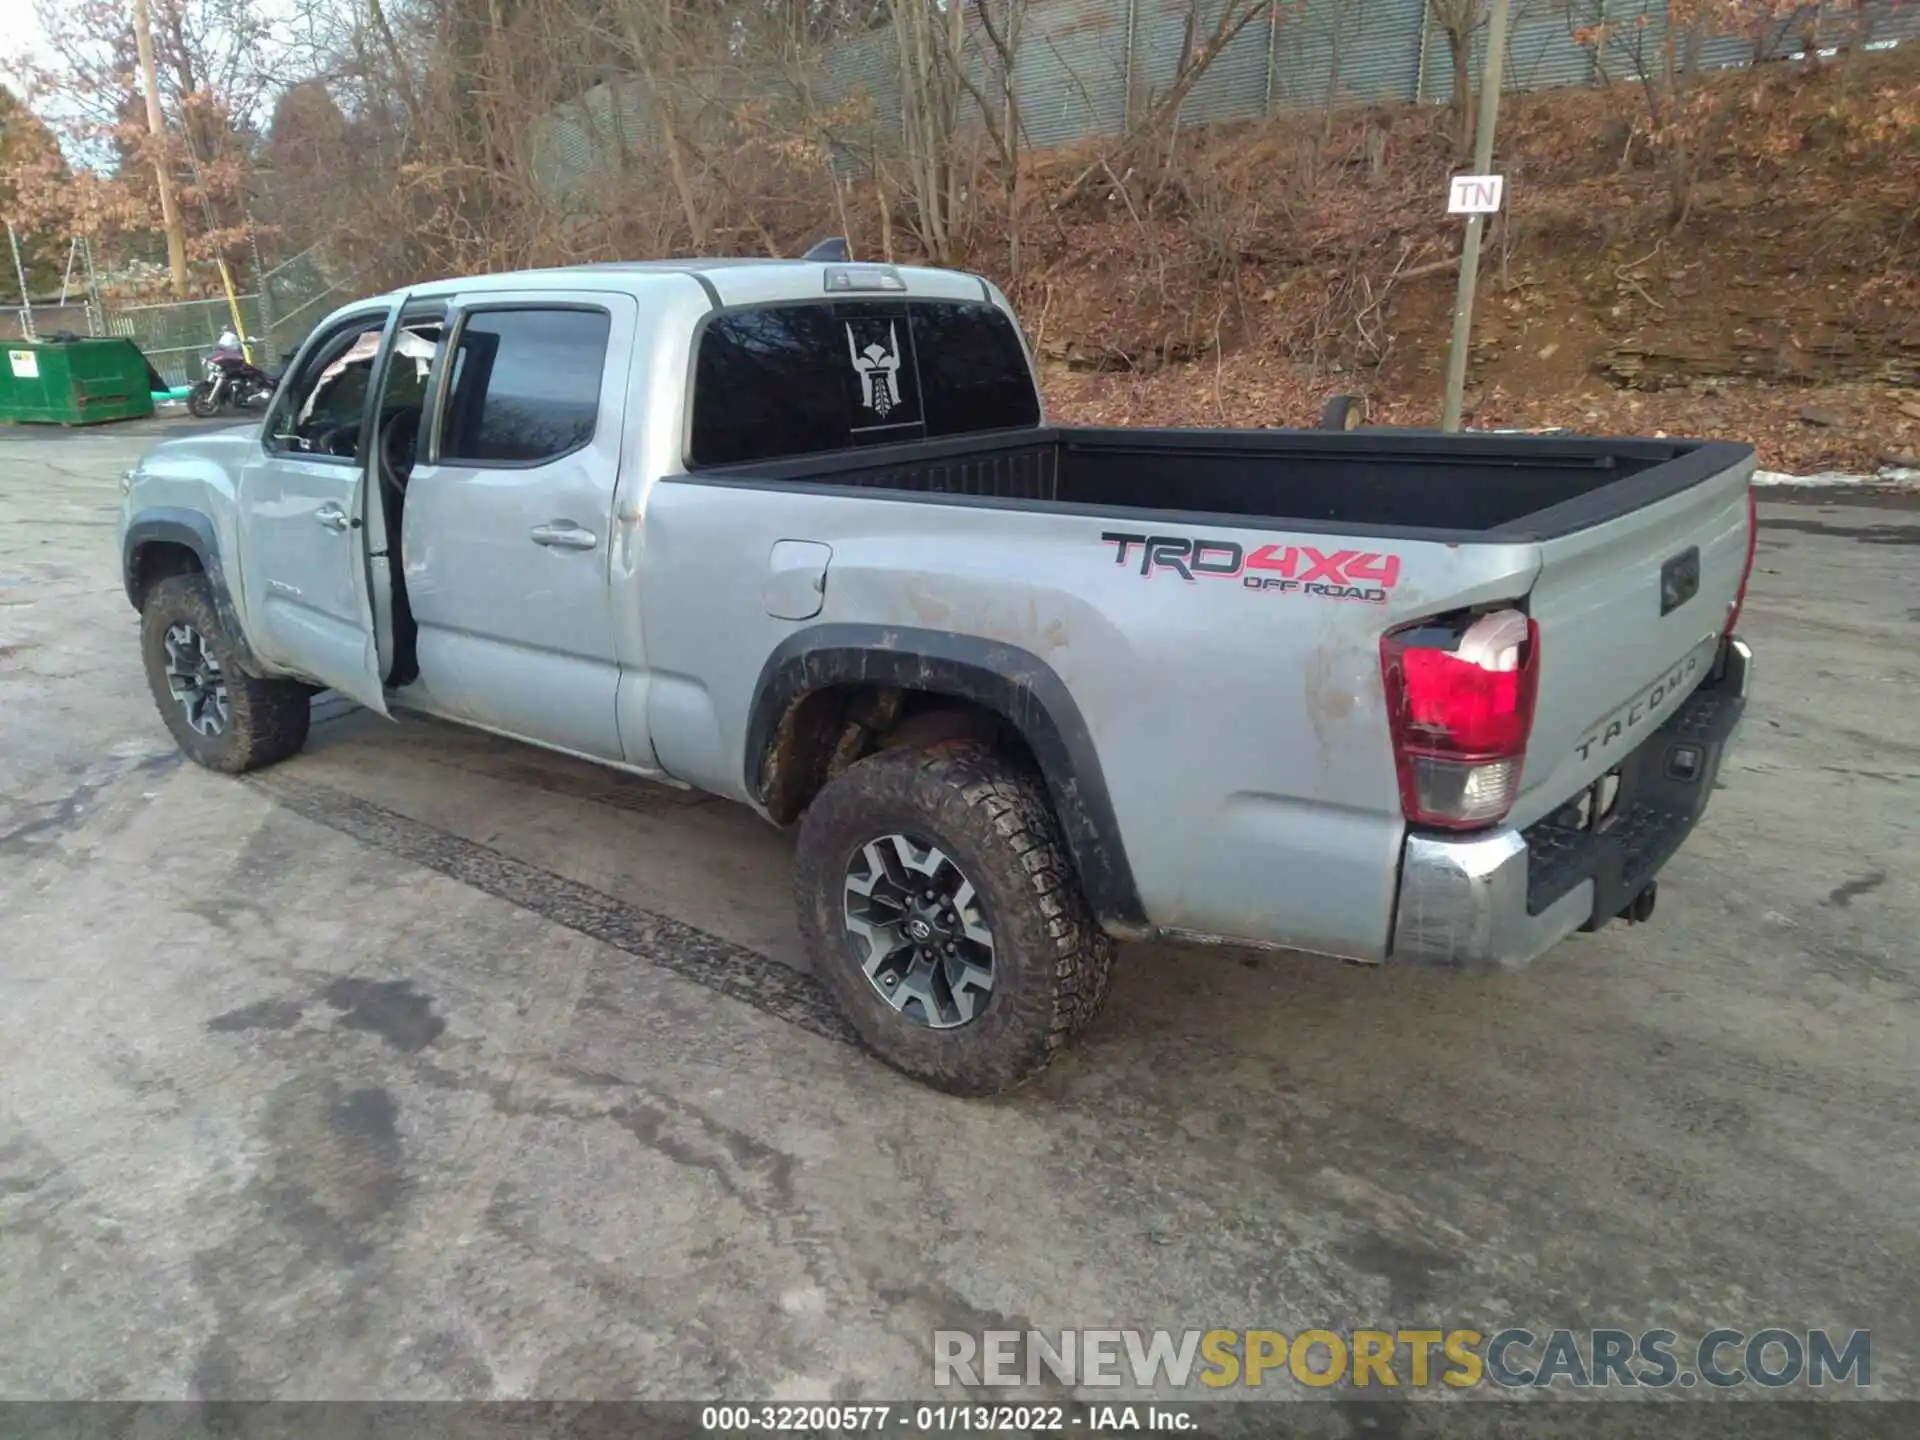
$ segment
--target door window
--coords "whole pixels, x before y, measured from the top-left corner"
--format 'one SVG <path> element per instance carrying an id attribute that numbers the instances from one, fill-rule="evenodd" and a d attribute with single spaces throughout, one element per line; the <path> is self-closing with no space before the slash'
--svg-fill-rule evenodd
<path id="1" fill-rule="evenodd" d="M 589 308 L 525 308 L 470 312 L 459 332 L 439 450 L 441 462 L 474 466 L 530 466 L 549 462 L 590 444 L 596 428 L 611 321 L 607 311 Z"/>
<path id="2" fill-rule="evenodd" d="M 267 441 L 269 448 L 309 455 L 353 459 L 357 453 L 372 366 L 385 324 L 385 316 L 368 316 L 348 323 L 321 343 L 295 373 L 274 410 Z"/>

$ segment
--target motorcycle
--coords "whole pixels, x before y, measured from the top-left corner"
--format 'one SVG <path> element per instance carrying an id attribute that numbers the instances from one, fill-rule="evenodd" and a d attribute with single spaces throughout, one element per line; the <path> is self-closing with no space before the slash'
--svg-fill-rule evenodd
<path id="1" fill-rule="evenodd" d="M 249 361 L 237 334 L 228 330 L 222 334 L 204 360 L 204 378 L 190 389 L 186 402 L 189 413 L 198 418 L 209 418 L 228 408 L 239 410 L 265 406 L 275 392 L 279 379 Z"/>

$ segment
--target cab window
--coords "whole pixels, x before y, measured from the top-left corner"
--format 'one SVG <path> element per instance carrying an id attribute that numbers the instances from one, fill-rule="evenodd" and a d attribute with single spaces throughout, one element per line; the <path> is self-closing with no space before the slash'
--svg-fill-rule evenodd
<path id="1" fill-rule="evenodd" d="M 1038 426 L 1040 414 L 1033 378 L 1019 333 L 1003 310 L 983 302 L 915 301 L 816 302 L 735 309 L 713 317 L 701 334 L 696 362 L 689 458 L 690 468 L 774 460 L 919 439 Z"/>

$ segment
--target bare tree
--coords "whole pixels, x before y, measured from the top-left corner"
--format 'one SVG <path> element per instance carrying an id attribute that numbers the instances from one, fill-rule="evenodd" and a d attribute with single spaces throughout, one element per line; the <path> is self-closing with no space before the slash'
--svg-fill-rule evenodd
<path id="1" fill-rule="evenodd" d="M 1058 204 L 1064 205 L 1079 196 L 1101 173 L 1115 179 L 1144 170 L 1148 195 L 1158 195 L 1173 170 L 1172 161 L 1182 111 L 1189 96 L 1228 47 L 1250 25 L 1268 15 L 1281 0 L 1184 0 L 1181 43 L 1173 73 L 1165 89 L 1152 96 L 1115 144 L 1078 175 Z"/>
<path id="2" fill-rule="evenodd" d="M 100 240 L 116 234 L 137 253 L 154 233 L 165 235 L 171 287 L 177 296 L 190 289 L 189 260 L 233 254 L 236 237 L 244 233 L 244 199 L 252 147 L 276 78 L 277 51 L 257 0 L 144 0 L 131 8 L 122 0 L 36 0 L 35 10 L 44 42 L 45 64 L 12 59 L 7 66 L 56 120 L 78 163 L 70 181 L 74 228 Z"/>
<path id="3" fill-rule="evenodd" d="M 367 0 L 366 17 L 368 25 L 381 48 L 381 54 L 389 66 L 398 93 L 415 127 L 422 123 L 421 105 L 411 66 L 402 53 L 382 0 Z"/>
<path id="4" fill-rule="evenodd" d="M 964 37 L 964 25 L 951 25 L 946 33 L 950 39 L 941 59 L 974 102 L 1001 169 L 1006 211 L 1009 287 L 1017 287 L 1021 272 L 1021 211 L 1020 160 L 1024 135 L 1017 81 L 1017 69 L 1027 0 L 973 0 L 974 14 L 988 47 L 984 67 L 992 73 L 984 86 L 971 76 L 964 52 L 951 42 L 955 33 Z M 960 14 L 958 0 L 949 0 L 951 14 Z"/>
<path id="5" fill-rule="evenodd" d="M 1149 106 L 1142 127 L 1151 132 L 1173 129 L 1189 95 L 1227 48 L 1247 26 L 1266 16 L 1276 0 L 1227 0 L 1217 8 L 1206 0 L 1186 0 L 1183 16 L 1181 45 L 1172 79 L 1165 90 Z"/>
<path id="6" fill-rule="evenodd" d="M 1776 44 L 1785 25 L 1794 23 L 1809 10 L 1794 0 L 1669 0 L 1665 24 L 1656 29 L 1643 23 L 1606 22 L 1576 29 L 1576 39 L 1602 53 L 1610 51 L 1624 59 L 1626 69 L 1638 80 L 1645 107 L 1644 128 L 1650 146 L 1658 156 L 1667 187 L 1668 219 L 1678 229 L 1690 217 L 1703 162 L 1728 120 L 1727 108 L 1701 87 L 1703 51 L 1709 38 L 1744 37 L 1758 54 Z M 1835 9 L 1851 9 L 1851 0 L 1840 0 Z"/>
<path id="7" fill-rule="evenodd" d="M 944 14 L 929 0 L 885 0 L 895 44 L 900 92 L 902 145 L 911 225 L 927 254 L 939 264 L 952 264 L 957 252 L 956 230 L 967 173 L 961 158 L 961 108 L 966 45 L 963 0 L 948 0 Z"/>
<path id="8" fill-rule="evenodd" d="M 687 30 L 699 20 L 674 0 L 621 0 L 616 10 L 621 53 L 642 80 L 664 160 L 687 227 L 690 244 L 695 254 L 705 253 L 709 239 L 709 206 L 696 190 L 691 164 L 701 161 L 700 150 L 686 132 L 677 90 L 686 70 L 712 55 L 711 42 L 703 54 Z"/>
<path id="9" fill-rule="evenodd" d="M 1427 13 L 1432 25 L 1438 28 L 1445 39 L 1449 56 L 1451 85 L 1449 107 L 1453 123 L 1454 145 L 1457 156 L 1464 159 L 1473 152 L 1475 121 L 1475 96 L 1472 72 L 1472 54 L 1474 37 L 1488 22 L 1487 0 L 1426 0 Z"/>

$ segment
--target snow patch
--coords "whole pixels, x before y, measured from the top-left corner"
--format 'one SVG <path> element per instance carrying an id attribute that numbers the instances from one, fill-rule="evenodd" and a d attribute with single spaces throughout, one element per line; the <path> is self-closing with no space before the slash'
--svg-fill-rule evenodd
<path id="1" fill-rule="evenodd" d="M 1803 476 L 1757 469 L 1751 482 L 1757 487 L 1830 488 L 1878 488 L 1920 485 L 1920 468 L 1885 466 L 1873 474 L 1855 474 L 1840 472 L 1824 472 Z"/>

